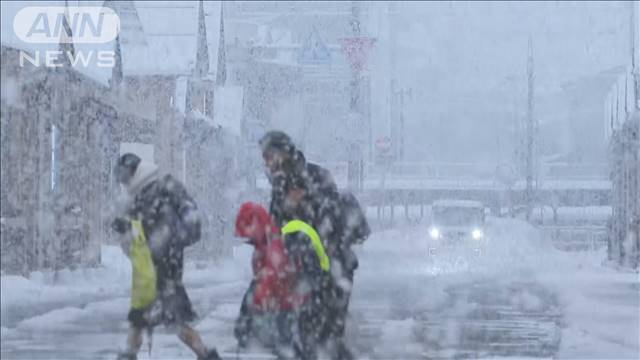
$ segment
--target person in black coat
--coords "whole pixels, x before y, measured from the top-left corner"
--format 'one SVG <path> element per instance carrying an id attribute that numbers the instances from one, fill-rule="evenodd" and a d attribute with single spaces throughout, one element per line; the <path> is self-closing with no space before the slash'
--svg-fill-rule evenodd
<path id="1" fill-rule="evenodd" d="M 320 237 L 316 229 L 311 225 L 313 213 L 310 207 L 309 194 L 306 183 L 301 177 L 291 175 L 283 186 L 284 193 L 283 210 L 282 216 L 288 219 L 286 226 L 282 229 L 285 248 L 289 256 L 296 265 L 299 272 L 298 281 L 296 286 L 298 294 L 308 294 L 309 298 L 305 301 L 297 312 L 296 327 L 299 335 L 298 340 L 294 345 L 297 357 L 305 360 L 317 358 L 317 346 L 324 341 L 323 334 L 330 320 L 329 313 L 331 312 L 329 295 L 333 286 L 333 281 L 330 272 L 330 261 L 323 246 L 321 250 L 313 246 L 313 231 Z M 310 226 L 312 230 L 288 230 L 289 221 L 300 221 Z M 325 262 L 325 267 L 323 267 L 323 257 Z"/>
<path id="2" fill-rule="evenodd" d="M 352 216 L 350 207 L 344 205 L 358 203 L 352 195 L 340 193 L 329 171 L 306 160 L 302 152 L 297 149 L 288 135 L 279 131 L 270 131 L 261 138 L 260 145 L 267 170 L 267 174 L 272 186 L 270 212 L 278 226 L 282 226 L 292 219 L 305 219 L 318 232 L 332 261 L 331 270 L 333 280 L 324 297 L 328 303 L 327 324 L 321 336 L 321 340 L 329 340 L 337 358 L 346 359 L 353 358 L 344 341 L 345 324 L 354 273 L 358 265 L 357 259 L 351 247 L 352 244 L 363 240 L 369 235 L 370 229 L 361 211 L 356 211 L 359 216 Z M 287 184 L 302 182 L 305 193 L 302 203 L 293 210 L 288 209 L 285 203 L 287 196 L 285 189 Z"/>
<path id="3" fill-rule="evenodd" d="M 207 349 L 197 332 L 188 324 L 197 318 L 182 281 L 184 262 L 184 249 L 200 239 L 201 226 L 196 204 L 188 194 L 184 186 L 170 175 L 160 177 L 156 165 L 144 162 L 135 154 L 127 153 L 120 157 L 115 169 L 115 175 L 132 199 L 123 214 L 114 220 L 112 226 L 115 231 L 121 234 L 123 251 L 128 254 L 133 237 L 132 221 L 140 221 L 156 275 L 156 297 L 151 304 L 142 308 L 136 308 L 132 305 L 128 318 L 131 325 L 127 343 L 127 351 L 119 355 L 119 359 L 135 359 L 142 344 L 142 334 L 144 329 L 151 329 L 160 324 L 177 329 L 179 338 L 192 349 L 199 359 L 220 359 L 215 349 Z"/>

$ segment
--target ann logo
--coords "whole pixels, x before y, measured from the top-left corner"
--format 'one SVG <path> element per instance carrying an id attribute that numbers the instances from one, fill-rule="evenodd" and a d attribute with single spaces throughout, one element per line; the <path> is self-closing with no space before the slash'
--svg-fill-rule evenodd
<path id="1" fill-rule="evenodd" d="M 14 18 L 13 28 L 16 35 L 22 42 L 40 44 L 45 43 L 56 44 L 60 42 L 89 43 L 98 44 L 114 41 L 119 31 L 120 23 L 118 15 L 111 9 L 107 7 L 85 6 L 68 7 L 56 6 L 32 7 L 28 6 L 21 9 Z"/>
<path id="2" fill-rule="evenodd" d="M 101 30 L 104 22 L 104 13 L 100 13 L 96 23 L 90 13 L 79 13 L 75 12 L 67 22 L 65 14 L 55 14 L 55 22 L 52 27 L 49 21 L 49 16 L 44 13 L 39 13 L 35 19 L 26 36 L 30 38 L 35 35 L 47 37 L 61 38 L 61 41 L 69 41 L 73 33 L 80 37 L 84 36 L 87 30 L 91 31 L 92 36 L 99 36 Z M 63 31 L 66 33 L 61 37 Z"/>

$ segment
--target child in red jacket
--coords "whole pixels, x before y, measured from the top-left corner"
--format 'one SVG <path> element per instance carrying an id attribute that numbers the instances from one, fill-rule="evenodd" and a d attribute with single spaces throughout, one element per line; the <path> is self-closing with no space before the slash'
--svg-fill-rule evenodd
<path id="1" fill-rule="evenodd" d="M 265 209 L 257 204 L 248 202 L 242 205 L 236 219 L 236 236 L 248 238 L 248 243 L 255 247 L 252 259 L 254 277 L 241 305 L 240 315 L 236 322 L 235 333 L 240 348 L 246 347 L 251 337 L 258 337 L 263 344 L 271 347 L 283 342 L 290 343 L 292 324 L 294 318 L 293 311 L 303 304 L 307 296 L 294 291 L 296 279 L 296 267 L 287 255 L 279 230 L 273 223 L 271 217 Z M 273 340 L 274 333 L 278 334 Z M 269 327 L 275 325 L 275 329 Z"/>

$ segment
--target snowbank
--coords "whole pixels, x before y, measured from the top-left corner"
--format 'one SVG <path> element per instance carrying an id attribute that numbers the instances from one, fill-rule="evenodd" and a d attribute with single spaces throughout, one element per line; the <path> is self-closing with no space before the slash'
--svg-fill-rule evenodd
<path id="1" fill-rule="evenodd" d="M 557 293 L 563 310 L 564 318 L 561 347 L 558 358 L 599 359 L 609 358 L 624 359 L 638 359 L 640 355 L 640 279 L 638 273 L 616 270 L 602 265 L 607 252 L 603 249 L 596 252 L 570 253 L 561 264 L 538 275 L 539 280 Z"/>
<path id="2" fill-rule="evenodd" d="M 90 302 L 103 300 L 108 297 L 127 296 L 130 287 L 131 267 L 128 260 L 119 247 L 103 246 L 102 251 L 103 266 L 96 268 L 70 270 L 66 269 L 55 272 L 32 272 L 28 278 L 17 276 L 1 276 L 1 317 L 2 326 L 11 326 L 21 319 L 35 316 L 57 308 L 70 306 L 75 307 L 83 306 Z"/>
<path id="3" fill-rule="evenodd" d="M 399 354 L 404 354 L 408 358 L 415 357 L 415 354 L 420 354 L 422 351 L 422 345 L 416 342 L 414 333 L 415 323 L 415 319 L 404 319 L 406 320 L 390 321 L 385 324 L 381 338 L 382 342 L 376 346 L 376 354 L 382 356 L 387 356 L 391 358 L 398 358 Z"/>
<path id="4" fill-rule="evenodd" d="M 506 221 L 492 222 L 493 235 L 501 234 L 504 246 L 492 247 L 489 254 L 495 270 L 501 269 L 506 272 L 525 274 L 551 290 L 555 294 L 562 309 L 563 319 L 559 358 L 603 359 L 608 358 L 622 359 L 627 358 L 636 359 L 640 358 L 640 278 L 637 272 L 619 271 L 603 265 L 606 254 L 606 249 L 582 252 L 565 252 L 555 249 L 549 240 L 542 237 L 536 229 L 524 223 Z M 536 306 L 536 299 L 521 299 L 526 306 Z"/>
<path id="5" fill-rule="evenodd" d="M 102 246 L 102 267 L 72 270 L 65 269 L 55 272 L 32 272 L 28 278 L 20 276 L 2 276 L 2 308 L 2 326 L 10 328 L 16 326 L 21 330 L 74 330 L 77 324 L 84 324 L 89 321 L 97 322 L 102 317 L 121 318 L 128 310 L 131 281 L 131 263 L 118 246 Z M 210 284 L 248 282 L 251 276 L 250 260 L 252 248 L 248 245 L 236 248 L 233 257 L 215 265 L 199 266 L 189 261 L 185 265 L 185 282 L 189 288 L 203 287 Z"/>

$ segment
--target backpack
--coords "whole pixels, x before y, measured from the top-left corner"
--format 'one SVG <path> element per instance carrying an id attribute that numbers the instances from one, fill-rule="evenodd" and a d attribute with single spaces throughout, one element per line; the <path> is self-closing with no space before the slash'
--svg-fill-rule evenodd
<path id="1" fill-rule="evenodd" d="M 161 189 L 161 193 L 163 197 L 167 198 L 174 211 L 170 219 L 166 219 L 176 227 L 174 229 L 177 233 L 177 240 L 182 247 L 188 247 L 200 241 L 201 237 L 201 215 L 196 205 L 195 201 L 191 198 L 182 184 L 169 175 L 162 178 Z"/>
<path id="2" fill-rule="evenodd" d="M 348 247 L 354 244 L 362 244 L 369 237 L 371 230 L 366 218 L 365 214 L 356 197 L 351 192 L 343 192 L 339 194 L 339 205 L 342 228 L 341 241 Z"/>

